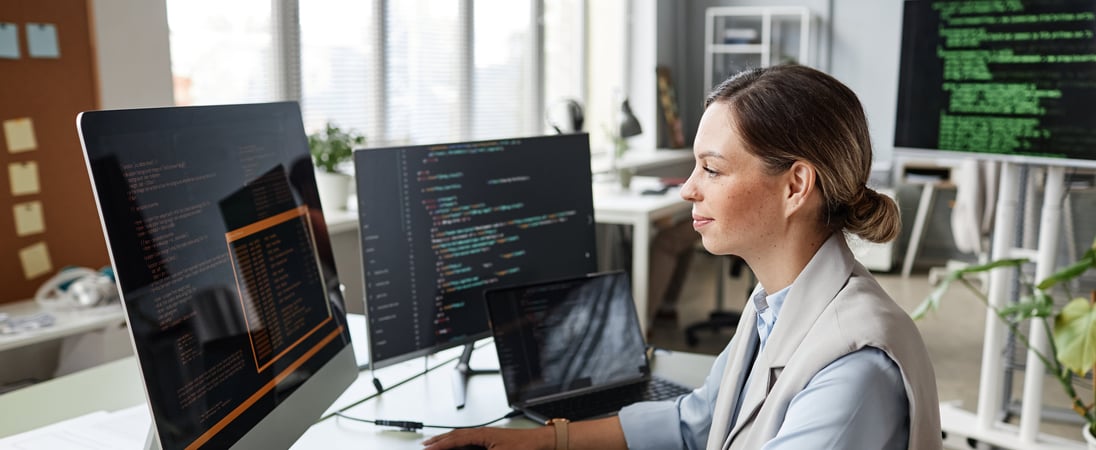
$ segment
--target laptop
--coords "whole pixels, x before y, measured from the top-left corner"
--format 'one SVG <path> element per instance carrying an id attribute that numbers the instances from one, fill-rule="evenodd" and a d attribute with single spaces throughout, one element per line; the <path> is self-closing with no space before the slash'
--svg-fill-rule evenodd
<path id="1" fill-rule="evenodd" d="M 652 376 L 628 276 L 625 272 L 608 272 L 561 280 L 489 289 L 484 294 L 508 402 L 511 407 L 534 420 L 542 422 L 552 418 L 578 420 L 613 415 L 622 407 L 640 401 L 671 399 L 691 391 L 688 387 Z"/>

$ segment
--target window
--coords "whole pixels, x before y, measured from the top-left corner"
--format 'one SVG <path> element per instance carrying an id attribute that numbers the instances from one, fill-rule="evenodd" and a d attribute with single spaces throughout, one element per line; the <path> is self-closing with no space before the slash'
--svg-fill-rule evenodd
<path id="1" fill-rule="evenodd" d="M 467 3 L 448 0 L 405 0 L 388 2 L 384 19 L 385 23 L 384 51 L 385 55 L 385 115 L 386 125 L 383 138 L 391 142 L 412 143 L 423 143 L 465 140 L 470 111 L 469 104 L 470 94 L 467 80 L 468 48 L 466 17 L 460 7 Z"/>
<path id="2" fill-rule="evenodd" d="M 539 122 L 540 87 L 534 83 L 539 54 L 530 3 L 510 0 L 478 0 L 474 7 L 474 67 L 472 73 L 473 80 L 472 139 L 483 139 L 538 134 L 543 130 Z"/>
<path id="3" fill-rule="evenodd" d="M 381 85 L 376 70 L 376 59 L 380 56 L 376 46 L 376 3 L 372 1 L 354 0 L 310 0 L 299 3 L 300 37 L 301 101 L 304 124 L 309 131 L 320 129 L 328 122 L 333 122 L 344 128 L 352 129 L 368 134 L 371 142 L 378 136 L 371 127 L 378 112 L 369 107 L 381 97 L 377 91 Z"/>
<path id="4" fill-rule="evenodd" d="M 585 90 L 585 0 L 240 0 L 226 3 L 209 0 L 167 0 L 176 104 L 185 105 L 300 100 L 306 129 L 313 132 L 329 122 L 365 133 L 371 146 L 481 139 L 542 134 L 551 131 L 542 118 L 548 102 L 563 99 L 583 101 Z"/>
<path id="5" fill-rule="evenodd" d="M 190 105 L 257 102 L 280 100 L 284 98 L 281 93 L 281 75 L 278 69 L 279 52 L 274 25 L 276 21 L 270 0 L 242 0 L 227 2 L 212 0 L 169 0 L 167 4 L 170 35 L 170 45 L 175 101 L 177 105 Z"/>

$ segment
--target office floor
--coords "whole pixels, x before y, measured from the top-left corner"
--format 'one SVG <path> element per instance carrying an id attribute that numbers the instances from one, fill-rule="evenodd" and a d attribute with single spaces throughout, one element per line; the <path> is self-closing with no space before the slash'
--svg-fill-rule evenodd
<path id="1" fill-rule="evenodd" d="M 963 287 L 956 285 L 951 288 L 940 310 L 917 322 L 927 346 L 936 371 L 939 396 L 942 402 L 957 401 L 964 410 L 975 411 L 977 403 L 985 313 L 985 309 L 977 298 Z M 702 252 L 695 256 L 681 291 L 676 310 L 677 319 L 658 318 L 654 321 L 650 335 L 650 343 L 658 347 L 712 354 L 720 353 L 734 332 L 728 329 L 717 335 L 705 331 L 700 334 L 700 342 L 694 347 L 686 346 L 683 329 L 688 325 L 705 319 L 713 307 L 716 288 L 715 276 L 720 266 L 718 258 Z M 915 309 L 932 289 L 925 270 L 917 271 L 909 278 L 901 278 L 897 265 L 893 273 L 875 274 L 881 285 L 908 311 Z M 744 276 L 737 279 L 728 277 L 724 289 L 725 300 L 723 304 L 725 308 L 740 310 L 746 299 L 748 284 Z M 1080 424 L 1053 422 L 1045 419 L 1040 431 L 1078 440 Z M 1050 408 L 1063 408 L 1069 405 L 1055 381 L 1046 376 L 1043 402 Z M 1022 396 L 1023 370 L 1016 370 L 1012 399 L 1018 399 Z M 1082 396 L 1089 395 L 1092 391 L 1081 391 Z M 1066 411 L 1068 418 L 1074 415 L 1071 411 Z"/>

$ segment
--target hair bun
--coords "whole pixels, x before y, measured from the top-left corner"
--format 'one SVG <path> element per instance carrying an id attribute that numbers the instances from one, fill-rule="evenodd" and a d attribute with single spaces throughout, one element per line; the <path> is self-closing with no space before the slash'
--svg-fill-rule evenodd
<path id="1" fill-rule="evenodd" d="M 898 208 L 893 199 L 865 186 L 849 204 L 849 214 L 845 228 L 850 232 L 857 235 L 866 240 L 879 243 L 891 241 L 897 237 L 901 230 L 901 226 Z"/>

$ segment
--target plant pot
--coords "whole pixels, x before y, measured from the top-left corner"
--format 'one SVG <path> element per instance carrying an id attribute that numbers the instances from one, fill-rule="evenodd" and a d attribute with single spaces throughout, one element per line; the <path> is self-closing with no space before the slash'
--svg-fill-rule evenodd
<path id="1" fill-rule="evenodd" d="M 317 170 L 315 174 L 316 183 L 318 192 L 323 209 L 334 211 L 343 210 L 347 209 L 348 198 L 353 178 L 349 175 L 340 173 L 333 173 Z"/>
<path id="2" fill-rule="evenodd" d="M 1082 434 L 1087 444 L 1087 450 L 1096 450 L 1096 437 L 1094 437 L 1090 431 L 1089 425 L 1085 424 L 1082 428 Z"/>
<path id="3" fill-rule="evenodd" d="M 635 169 L 629 168 L 622 168 L 617 171 L 618 179 L 620 186 L 623 190 L 630 190 L 631 182 L 635 173 Z"/>

